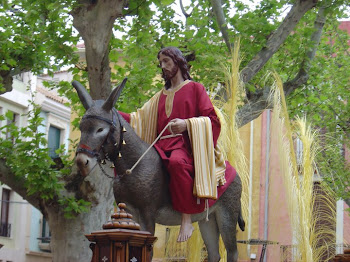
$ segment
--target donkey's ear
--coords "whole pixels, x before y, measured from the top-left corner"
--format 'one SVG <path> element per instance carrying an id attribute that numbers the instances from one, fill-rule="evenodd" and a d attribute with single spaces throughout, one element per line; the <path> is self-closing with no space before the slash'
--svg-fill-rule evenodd
<path id="1" fill-rule="evenodd" d="M 113 108 L 120 95 L 122 90 L 124 87 L 127 80 L 125 77 L 121 84 L 116 87 L 111 93 L 105 102 L 102 107 L 104 110 L 109 111 Z"/>
<path id="2" fill-rule="evenodd" d="M 90 95 L 85 88 L 81 83 L 75 80 L 72 83 L 72 85 L 76 90 L 81 101 L 85 109 L 88 110 L 93 104 L 94 103 Z"/>

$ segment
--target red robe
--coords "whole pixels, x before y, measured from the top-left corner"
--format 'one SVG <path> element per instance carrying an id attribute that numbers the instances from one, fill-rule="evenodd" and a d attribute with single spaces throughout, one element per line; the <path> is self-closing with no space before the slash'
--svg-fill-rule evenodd
<path id="1" fill-rule="evenodd" d="M 191 146 L 187 132 L 184 132 L 182 136 L 173 137 L 157 141 L 154 146 L 158 152 L 170 176 L 170 191 L 173 208 L 182 213 L 192 214 L 203 212 L 205 208 L 205 200 L 196 198 L 193 194 L 193 186 L 194 166 Z M 169 118 L 166 113 L 166 100 L 168 91 L 163 91 L 159 99 L 158 109 L 157 130 L 158 135 L 170 121 L 176 118 L 182 119 L 186 119 L 195 117 L 206 116 L 210 118 L 212 125 L 214 145 L 215 146 L 220 133 L 220 122 L 216 114 L 213 106 L 205 89 L 201 84 L 194 82 L 190 82 L 175 92 L 172 109 Z M 236 175 L 234 168 L 226 161 L 226 169 L 225 173 L 226 183 L 222 186 L 218 186 L 218 199 L 234 179 Z M 124 118 L 129 121 L 129 116 L 121 112 Z M 162 136 L 171 135 L 167 129 Z M 209 206 L 214 204 L 216 200 L 209 200 Z"/>

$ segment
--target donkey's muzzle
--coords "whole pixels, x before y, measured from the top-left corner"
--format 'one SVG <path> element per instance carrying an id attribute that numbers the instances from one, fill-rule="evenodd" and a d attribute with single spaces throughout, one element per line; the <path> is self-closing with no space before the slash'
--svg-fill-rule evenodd
<path id="1" fill-rule="evenodd" d="M 80 172 L 82 176 L 87 176 L 91 171 L 93 167 L 93 163 L 92 163 L 94 159 L 89 157 L 88 155 L 80 153 L 78 153 L 76 157 L 75 161 Z"/>

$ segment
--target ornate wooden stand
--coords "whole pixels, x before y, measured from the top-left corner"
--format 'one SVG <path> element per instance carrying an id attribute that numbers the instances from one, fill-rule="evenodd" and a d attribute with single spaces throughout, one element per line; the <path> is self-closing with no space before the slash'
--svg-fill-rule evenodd
<path id="1" fill-rule="evenodd" d="M 132 220 L 132 215 L 125 211 L 126 206 L 123 202 L 117 205 L 120 210 L 111 216 L 112 220 L 103 225 L 104 230 L 92 232 L 91 234 L 86 236 L 91 243 L 90 246 L 93 252 L 93 256 L 91 262 L 146 262 L 150 262 L 153 243 L 157 238 L 150 233 L 145 231 L 140 231 L 140 225 L 136 223 Z"/>
<path id="2" fill-rule="evenodd" d="M 344 249 L 344 254 L 339 254 L 334 257 L 333 260 L 330 261 L 335 262 L 350 262 L 350 249 L 346 249 L 345 251 Z"/>

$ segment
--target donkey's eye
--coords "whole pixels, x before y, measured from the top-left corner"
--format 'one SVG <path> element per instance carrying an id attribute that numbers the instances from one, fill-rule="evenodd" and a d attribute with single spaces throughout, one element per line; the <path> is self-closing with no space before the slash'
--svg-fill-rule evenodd
<path id="1" fill-rule="evenodd" d="M 98 133 L 103 131 L 103 128 L 99 128 L 97 131 Z"/>

